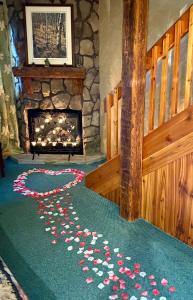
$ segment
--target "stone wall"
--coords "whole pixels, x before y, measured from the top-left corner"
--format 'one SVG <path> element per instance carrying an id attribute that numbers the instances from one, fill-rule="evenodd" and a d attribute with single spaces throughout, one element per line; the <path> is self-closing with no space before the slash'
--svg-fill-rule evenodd
<path id="1" fill-rule="evenodd" d="M 54 0 L 33 0 L 29 1 L 15 0 L 7 0 L 8 10 L 13 52 L 13 65 L 26 65 L 26 43 L 25 36 L 24 13 L 24 4 L 60 4 L 62 5 L 69 4 L 73 5 L 74 15 L 73 23 L 74 31 L 74 66 L 83 66 L 86 70 L 86 77 L 83 83 L 83 90 L 82 94 L 75 92 L 74 85 L 70 80 L 50 80 L 34 81 L 34 93 L 33 98 L 25 95 L 24 100 L 17 98 L 17 109 L 21 141 L 23 146 L 24 135 L 26 135 L 26 110 L 33 107 L 39 107 L 44 109 L 53 107 L 62 109 L 67 107 L 77 109 L 82 109 L 83 115 L 83 138 L 86 143 L 86 153 L 89 154 L 98 152 L 100 148 L 100 121 L 99 74 L 99 65 L 98 61 L 99 49 L 98 24 L 99 23 L 98 8 L 98 4 L 99 0 Z M 16 90 L 20 87 L 18 79 L 16 82 Z"/>

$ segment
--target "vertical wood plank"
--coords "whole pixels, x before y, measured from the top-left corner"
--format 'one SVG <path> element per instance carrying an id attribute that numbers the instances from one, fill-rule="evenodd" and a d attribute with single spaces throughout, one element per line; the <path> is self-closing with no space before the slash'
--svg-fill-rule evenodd
<path id="1" fill-rule="evenodd" d="M 188 107 L 190 105 L 192 88 L 192 84 L 193 68 L 193 5 L 190 9 L 189 22 L 189 27 L 188 40 L 188 44 L 187 63 L 186 75 L 185 92 L 185 96 L 184 105 L 184 109 Z"/>
<path id="2" fill-rule="evenodd" d="M 170 37 L 169 34 L 166 34 L 166 36 L 163 41 L 163 49 L 162 68 L 161 82 L 160 93 L 160 101 L 159 120 L 159 126 L 160 126 L 164 123 L 165 119 L 166 107 L 167 86 L 168 74 L 168 57 L 169 45 L 169 41 Z"/>
<path id="3" fill-rule="evenodd" d="M 143 132 L 144 106 L 146 67 L 146 56 L 147 34 L 147 26 L 148 0 L 123 0 L 123 44 L 122 77 L 123 90 L 122 105 L 121 130 L 121 193 L 120 210 L 121 216 L 129 220 L 134 220 L 139 217 L 142 198 L 142 154 Z"/>
<path id="4" fill-rule="evenodd" d="M 121 136 L 121 111 L 122 103 L 122 99 L 119 99 L 118 104 L 118 152 L 120 155 L 121 142 L 120 144 Z"/>
<path id="5" fill-rule="evenodd" d="M 106 100 L 107 116 L 107 160 L 110 160 L 111 158 L 111 105 L 113 100 L 113 96 L 110 94 L 109 93 Z"/>
<path id="6" fill-rule="evenodd" d="M 114 91 L 114 152 L 113 154 L 114 156 L 118 154 L 118 89 L 117 87 Z"/>
<path id="7" fill-rule="evenodd" d="M 177 112 L 178 101 L 179 95 L 179 74 L 180 56 L 180 48 L 181 30 L 181 25 L 182 23 L 180 19 L 175 25 L 175 30 L 174 49 L 174 53 L 173 72 L 172 86 L 171 99 L 171 117 L 175 115 Z"/>
<path id="8" fill-rule="evenodd" d="M 152 54 L 151 71 L 151 80 L 150 91 L 149 108 L 149 115 L 148 128 L 148 132 L 152 131 L 154 128 L 154 121 L 155 107 L 155 103 L 156 85 L 157 68 L 158 50 L 158 46 L 155 46 L 152 50 Z"/>

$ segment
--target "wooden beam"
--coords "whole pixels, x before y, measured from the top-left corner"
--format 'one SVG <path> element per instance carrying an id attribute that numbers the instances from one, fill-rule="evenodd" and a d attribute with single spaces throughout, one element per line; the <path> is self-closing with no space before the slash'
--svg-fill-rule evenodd
<path id="1" fill-rule="evenodd" d="M 55 78 L 74 79 L 84 79 L 85 77 L 85 69 L 83 68 L 68 67 L 60 66 L 51 66 L 47 67 L 41 66 L 27 66 L 20 68 L 15 68 L 17 67 L 12 68 L 13 74 L 15 77 L 32 78 Z"/>
<path id="2" fill-rule="evenodd" d="M 121 133 L 121 191 L 120 210 L 121 216 L 129 220 L 134 220 L 139 217 L 140 211 L 140 207 L 142 196 L 142 153 L 143 131 L 144 109 L 145 84 L 146 72 L 146 57 L 147 35 L 147 26 L 148 0 L 123 0 L 123 43 L 122 76 L 123 93 L 122 100 Z"/>
<path id="3" fill-rule="evenodd" d="M 185 91 L 185 95 L 184 108 L 187 108 L 190 104 L 192 88 L 192 83 L 193 65 L 193 5 L 190 10 L 189 24 L 188 43 L 187 63 L 186 72 L 186 76 Z"/>

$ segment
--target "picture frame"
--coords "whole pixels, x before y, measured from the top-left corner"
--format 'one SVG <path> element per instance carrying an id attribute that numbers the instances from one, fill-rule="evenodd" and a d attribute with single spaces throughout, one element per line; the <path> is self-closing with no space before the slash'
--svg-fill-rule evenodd
<path id="1" fill-rule="evenodd" d="M 58 6 L 42 5 L 38 6 L 34 5 L 26 5 L 25 8 L 26 30 L 27 40 L 27 58 L 28 64 L 47 65 L 73 65 L 73 48 L 72 25 L 72 6 Z"/>

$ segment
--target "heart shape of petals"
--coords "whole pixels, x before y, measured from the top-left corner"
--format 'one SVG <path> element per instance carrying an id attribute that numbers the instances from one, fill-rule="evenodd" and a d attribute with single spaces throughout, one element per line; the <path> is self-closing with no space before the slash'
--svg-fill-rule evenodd
<path id="1" fill-rule="evenodd" d="M 18 192 L 26 196 L 32 197 L 34 198 L 45 197 L 59 193 L 68 189 L 76 185 L 82 181 L 85 175 L 86 174 L 82 171 L 77 169 L 65 169 L 57 171 L 54 171 L 46 169 L 40 169 L 34 168 L 36 169 L 29 170 L 20 174 L 14 182 L 13 187 L 14 191 Z M 75 176 L 75 179 L 61 187 L 56 188 L 52 190 L 45 192 L 41 192 L 33 191 L 26 186 L 26 179 L 27 179 L 29 175 L 33 174 L 34 173 L 40 173 L 52 176 L 57 176 L 65 173 L 69 173 Z"/>

